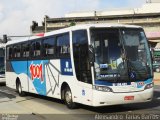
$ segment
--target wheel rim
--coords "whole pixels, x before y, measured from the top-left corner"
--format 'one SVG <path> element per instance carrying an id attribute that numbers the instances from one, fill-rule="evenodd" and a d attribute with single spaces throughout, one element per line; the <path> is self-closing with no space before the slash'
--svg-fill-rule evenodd
<path id="1" fill-rule="evenodd" d="M 72 96 L 70 91 L 67 91 L 65 94 L 65 99 L 68 105 L 69 104 L 72 102 Z"/>

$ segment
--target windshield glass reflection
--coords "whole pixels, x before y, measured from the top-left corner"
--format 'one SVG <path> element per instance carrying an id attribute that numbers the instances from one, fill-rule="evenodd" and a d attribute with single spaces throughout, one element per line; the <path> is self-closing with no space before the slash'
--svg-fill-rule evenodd
<path id="1" fill-rule="evenodd" d="M 95 57 L 95 61 L 94 65 L 95 71 L 95 76 L 96 80 L 120 81 L 137 80 L 143 80 L 148 78 L 151 77 L 151 63 L 149 50 L 146 38 L 144 33 L 142 29 L 130 29 L 124 28 L 126 29 L 118 29 L 114 28 L 103 29 L 97 28 L 91 30 L 92 38 L 93 43 L 94 41 Z"/>

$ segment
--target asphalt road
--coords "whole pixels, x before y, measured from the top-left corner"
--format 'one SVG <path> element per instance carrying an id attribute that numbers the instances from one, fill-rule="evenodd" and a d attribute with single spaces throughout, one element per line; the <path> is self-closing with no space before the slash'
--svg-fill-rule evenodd
<path id="1" fill-rule="evenodd" d="M 88 120 L 92 119 L 99 120 L 104 119 L 102 120 L 119 119 L 125 119 L 130 120 L 137 119 L 145 119 L 149 118 L 150 120 L 153 119 L 157 120 L 160 119 L 160 86 L 158 85 L 155 86 L 154 97 L 152 101 L 148 103 L 131 104 L 127 105 L 120 105 L 103 107 L 99 107 L 97 108 L 81 105 L 77 109 L 71 110 L 66 107 L 62 101 L 56 99 L 45 97 L 40 96 L 32 94 L 28 94 L 27 96 L 23 97 L 19 97 L 17 93 L 13 90 L 1 84 L 0 89 L 0 120 L 5 120 L 5 118 L 9 118 L 13 120 L 22 120 L 20 119 L 27 120 L 48 120 L 46 119 L 55 120 L 61 119 L 66 120 L 79 120 L 84 119 Z"/>

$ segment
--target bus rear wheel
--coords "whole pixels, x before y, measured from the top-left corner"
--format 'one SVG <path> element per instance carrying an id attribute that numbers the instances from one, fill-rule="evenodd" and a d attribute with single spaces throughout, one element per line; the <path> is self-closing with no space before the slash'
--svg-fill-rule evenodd
<path id="1" fill-rule="evenodd" d="M 66 105 L 69 109 L 73 109 L 77 107 L 77 104 L 73 102 L 72 98 L 72 94 L 70 89 L 71 88 L 67 87 L 64 92 L 64 100 Z"/>
<path id="2" fill-rule="evenodd" d="M 17 90 L 20 97 L 21 95 L 21 97 L 25 96 L 25 92 L 23 90 L 22 92 L 22 87 L 20 82 L 18 82 L 17 85 Z"/>

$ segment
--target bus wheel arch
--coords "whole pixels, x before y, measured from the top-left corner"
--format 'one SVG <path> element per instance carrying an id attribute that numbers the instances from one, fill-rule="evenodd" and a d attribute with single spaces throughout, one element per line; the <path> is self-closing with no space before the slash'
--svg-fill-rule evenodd
<path id="1" fill-rule="evenodd" d="M 25 92 L 22 90 L 22 86 L 19 78 L 18 76 L 16 79 L 16 89 L 20 97 L 21 96 L 25 96 Z"/>
<path id="2" fill-rule="evenodd" d="M 66 105 L 69 109 L 73 109 L 77 107 L 77 104 L 74 102 L 73 102 L 71 89 L 70 89 L 69 85 L 65 82 L 64 82 L 61 87 L 61 99 L 64 100 L 64 101 Z"/>

